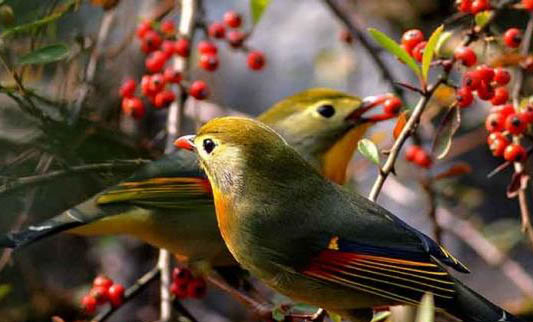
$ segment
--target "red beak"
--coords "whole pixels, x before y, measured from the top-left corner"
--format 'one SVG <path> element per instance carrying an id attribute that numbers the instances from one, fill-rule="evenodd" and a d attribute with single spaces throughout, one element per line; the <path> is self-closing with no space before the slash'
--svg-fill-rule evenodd
<path id="1" fill-rule="evenodd" d="M 179 149 L 185 149 L 190 151 L 194 151 L 195 147 L 193 141 L 195 137 L 194 135 L 186 135 L 179 138 L 174 142 L 174 146 Z"/>

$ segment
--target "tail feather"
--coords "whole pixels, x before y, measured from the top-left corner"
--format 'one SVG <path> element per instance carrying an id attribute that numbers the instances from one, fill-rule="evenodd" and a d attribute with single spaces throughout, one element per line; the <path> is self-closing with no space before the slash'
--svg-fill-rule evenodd
<path id="1" fill-rule="evenodd" d="M 457 317 L 466 322 L 522 322 L 522 320 L 514 316 L 486 299 L 468 287 L 458 280 L 455 280 L 455 286 L 457 294 L 453 302 L 447 305 L 446 310 Z"/>

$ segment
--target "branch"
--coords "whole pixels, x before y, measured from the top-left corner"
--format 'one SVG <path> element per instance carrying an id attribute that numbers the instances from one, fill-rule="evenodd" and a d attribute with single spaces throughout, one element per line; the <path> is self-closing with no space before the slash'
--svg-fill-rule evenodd
<path id="1" fill-rule="evenodd" d="M 121 306 L 115 307 L 110 306 L 103 311 L 94 318 L 93 318 L 91 322 L 100 322 L 105 320 L 110 317 L 113 313 L 123 306 L 124 302 L 125 303 L 135 296 L 141 291 L 146 288 L 148 284 L 156 279 L 159 275 L 160 271 L 157 265 L 154 268 L 137 280 L 135 284 L 130 287 L 125 291 L 123 304 Z"/>
<path id="2" fill-rule="evenodd" d="M 161 281 L 160 294 L 161 298 L 160 309 L 160 322 L 169 322 L 172 318 L 172 298 L 170 293 L 171 275 L 170 254 L 167 250 L 161 249 L 159 253 L 158 266 L 161 272 Z M 184 104 L 187 98 L 187 92 L 176 85 L 175 90 L 178 92 L 176 96 L 177 100 L 171 104 L 167 117 L 167 139 L 165 153 L 168 154 L 174 152 L 174 142 L 181 130 L 183 116 Z M 178 30 L 180 35 L 189 39 L 193 39 L 195 16 L 197 5 L 196 0 L 181 0 L 181 12 L 179 26 Z M 189 62 L 188 58 L 176 57 L 173 62 L 175 70 L 181 73 L 184 79 L 188 79 L 187 70 L 188 72 Z"/>
<path id="3" fill-rule="evenodd" d="M 69 122 L 70 126 L 76 123 L 84 103 L 91 89 L 96 73 L 97 64 L 104 44 L 109 34 L 115 14 L 115 10 L 106 10 L 102 19 L 96 42 L 89 59 L 85 73 L 85 78 L 83 84 L 81 85 L 80 92 L 76 101 L 75 100 L 73 111 Z"/>
<path id="4" fill-rule="evenodd" d="M 335 0 L 324 0 L 325 3 L 331 10 L 344 24 L 353 37 L 359 41 L 359 42 L 368 53 L 370 57 L 374 62 L 376 66 L 380 71 L 384 79 L 389 85 L 393 91 L 405 101 L 404 90 L 395 85 L 394 78 L 387 65 L 378 53 L 382 49 L 374 47 L 365 34 L 355 22 L 351 20 L 346 10 L 342 10 L 335 2 Z"/>
<path id="5" fill-rule="evenodd" d="M 510 279 L 521 292 L 529 298 L 533 298 L 533 279 L 519 263 L 511 259 L 488 240 L 468 221 L 458 218 L 444 208 L 439 208 L 437 212 L 437 219 L 440 226 L 452 233 L 469 245 L 473 250 L 491 266 L 500 268 L 505 276 Z"/>
<path id="6" fill-rule="evenodd" d="M 150 161 L 148 160 L 139 159 L 137 160 L 120 160 L 103 163 L 83 165 L 71 167 L 65 170 L 61 170 L 51 171 L 47 173 L 11 179 L 7 178 L 5 183 L 0 187 L 0 195 L 6 193 L 12 192 L 27 187 L 45 183 L 54 179 L 64 176 L 72 174 L 96 171 L 107 171 L 111 170 L 135 168 Z"/>
<path id="7" fill-rule="evenodd" d="M 531 217 L 526 195 L 526 188 L 518 190 L 518 199 L 520 208 L 522 225 L 521 227 L 522 233 L 526 234 L 531 244 L 533 244 L 533 229 L 530 218 Z M 526 29 L 520 49 L 520 54 L 524 56 L 527 55 L 530 49 L 533 35 L 533 14 L 530 13 L 530 17 Z M 512 94 L 515 111 L 519 112 L 520 106 L 520 94 L 523 86 L 524 78 L 524 69 L 521 68 L 516 75 L 516 83 Z M 524 171 L 524 167 L 522 163 L 515 161 L 514 166 L 515 173 L 520 173 Z M 513 142 L 517 144 L 521 142 L 521 137 L 513 136 Z"/>

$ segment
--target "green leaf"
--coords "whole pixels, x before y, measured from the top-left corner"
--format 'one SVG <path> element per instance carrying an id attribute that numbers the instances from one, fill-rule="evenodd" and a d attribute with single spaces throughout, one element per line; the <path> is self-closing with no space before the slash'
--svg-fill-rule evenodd
<path id="1" fill-rule="evenodd" d="M 427 80 L 429 72 L 431 62 L 434 56 L 435 48 L 437 44 L 441 34 L 444 28 L 442 24 L 432 33 L 424 50 L 422 61 L 422 74 L 423 80 Z"/>
<path id="2" fill-rule="evenodd" d="M 449 151 L 451 146 L 452 140 L 454 135 L 460 126 L 461 121 L 461 117 L 460 110 L 457 106 L 452 106 L 446 113 L 439 125 L 432 145 L 432 149 L 433 153 L 437 156 L 437 159 L 441 159 L 445 157 Z"/>
<path id="3" fill-rule="evenodd" d="M 252 17 L 254 24 L 257 24 L 265 10 L 268 6 L 269 5 L 271 0 L 250 0 L 250 4 Z"/>
<path id="4" fill-rule="evenodd" d="M 61 60 L 65 58 L 69 55 L 69 48 L 65 44 L 59 43 L 56 44 L 45 46 L 37 49 L 25 55 L 18 60 L 18 65 L 39 64 L 45 64 Z"/>
<path id="5" fill-rule="evenodd" d="M 400 45 L 383 33 L 378 30 L 373 28 L 369 28 L 368 30 L 371 35 L 375 41 L 388 51 L 397 57 L 409 67 L 414 71 L 417 76 L 421 75 L 420 69 L 413 57 L 410 56 Z"/>
<path id="6" fill-rule="evenodd" d="M 474 19 L 475 21 L 476 26 L 480 27 L 481 28 L 485 26 L 492 18 L 493 14 L 494 14 L 492 10 L 485 10 L 487 11 L 483 11 L 476 14 Z"/>
<path id="7" fill-rule="evenodd" d="M 283 321 L 285 318 L 285 313 L 280 306 L 277 306 L 272 309 L 272 318 L 276 321 Z"/>
<path id="8" fill-rule="evenodd" d="M 363 139 L 359 141 L 358 146 L 358 151 L 366 158 L 377 165 L 379 165 L 380 161 L 379 151 L 375 143 L 368 139 Z"/>
<path id="9" fill-rule="evenodd" d="M 435 53 L 440 56 L 449 56 L 452 54 L 451 53 L 450 49 L 446 47 L 447 42 L 452 38 L 453 33 L 449 31 L 444 31 L 446 32 L 442 32 L 437 43 L 435 47 Z"/>
<path id="10" fill-rule="evenodd" d="M 334 322 L 342 322 L 342 317 L 338 314 L 332 312 L 328 312 L 328 315 L 330 319 Z"/>
<path id="11" fill-rule="evenodd" d="M 433 295 L 430 293 L 425 293 L 420 303 L 415 321 L 416 322 L 434 322 L 435 309 Z"/>
<path id="12" fill-rule="evenodd" d="M 10 293 L 12 289 L 11 285 L 7 284 L 0 284 L 0 300 L 2 299 Z"/>
<path id="13" fill-rule="evenodd" d="M 375 313 L 371 321 L 372 322 L 379 322 L 384 321 L 391 316 L 391 312 L 389 311 L 381 311 L 376 313 Z"/>

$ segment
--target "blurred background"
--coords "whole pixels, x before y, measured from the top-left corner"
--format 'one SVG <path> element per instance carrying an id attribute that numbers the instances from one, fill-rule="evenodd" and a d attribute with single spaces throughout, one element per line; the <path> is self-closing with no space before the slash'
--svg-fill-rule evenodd
<path id="1" fill-rule="evenodd" d="M 179 9 L 172 1 L 120 0 L 112 10 L 102 9 L 103 1 L 33 0 L 4 0 L 0 5 L 12 9 L 11 15 L 2 10 L 0 36 L 0 86 L 0 179 L 3 185 L 0 189 L 0 233 L 16 230 L 57 214 L 132 173 L 136 167 L 130 164 L 107 171 L 76 173 L 6 191 L 7 187 L 18 178 L 38 175 L 79 165 L 121 160 L 154 159 L 162 155 L 165 146 L 164 131 L 167 111 L 148 108 L 146 117 L 138 121 L 121 114 L 118 90 L 124 79 L 133 78 L 139 81 L 144 71 L 144 54 L 134 33 L 142 18 L 163 17 L 179 23 Z M 445 215 L 443 243 L 475 273 L 458 277 L 491 300 L 513 311 L 524 310 L 533 295 L 533 257 L 527 241 L 520 232 L 520 213 L 516 199 L 507 199 L 506 190 L 512 172 L 508 169 L 488 179 L 486 175 L 502 162 L 492 156 L 485 143 L 486 133 L 483 125 L 488 109 L 479 102 L 463 114 L 463 120 L 449 155 L 426 172 L 399 158 L 395 176 L 389 178 L 378 201 L 408 223 L 432 236 L 434 227 L 428 216 L 432 211 Z M 346 27 L 322 0 L 272 0 L 259 22 L 253 26 L 248 0 L 203 0 L 207 21 L 221 20 L 225 11 L 232 9 L 243 14 L 245 30 L 252 31 L 246 45 L 262 50 L 267 59 L 267 66 L 260 72 L 249 71 L 245 54 L 224 44 L 219 46 L 220 66 L 214 74 L 196 68 L 198 56 L 191 57 L 191 79 L 204 79 L 210 87 L 211 95 L 206 101 L 187 100 L 183 132 L 193 132 L 198 122 L 217 115 L 241 113 L 257 115 L 284 97 L 311 87 L 330 87 L 363 97 L 392 91 L 391 84 L 384 80 L 372 56 L 380 55 L 396 81 L 417 83 L 413 73 L 386 52 L 370 53 L 355 39 L 350 45 L 338 37 Z M 157 250 L 136 240 L 122 236 L 83 238 L 64 234 L 37 243 L 0 259 L 0 321 L 49 321 L 55 314 L 70 322 L 80 318 L 79 301 L 97 274 L 103 273 L 128 287 L 157 262 Z M 336 0 L 337 5 L 365 32 L 367 27 L 375 27 L 397 40 L 409 28 L 420 28 L 426 35 L 448 19 L 454 20 L 446 27 L 459 39 L 461 30 L 469 27 L 467 21 L 457 19 L 453 1 L 437 0 Z M 68 45 L 68 56 L 57 62 L 24 67 L 21 80 L 40 109 L 59 122 L 47 125 L 36 115 L 22 109 L 8 93 L 17 85 L 6 66 L 16 66 L 17 58 L 40 46 L 60 42 Z M 234 321 L 249 318 L 239 305 L 218 290 L 210 289 L 206 300 L 184 300 L 184 305 L 201 321 Z M 111 317 L 108 321 L 154 321 L 158 319 L 158 284 L 154 283 Z M 349 187 L 367 196 L 377 173 L 377 167 L 357 154 L 349 167 Z M 430 144 L 443 109 L 451 100 L 444 90 L 430 106 L 419 132 L 422 143 Z M 432 185 L 430 199 L 422 182 L 430 176 L 463 162 L 472 166 L 472 171 L 460 177 L 440 180 Z M 391 148 L 393 120 L 381 124 L 367 136 L 382 148 Z M 58 19 L 28 31 L 5 35 L 11 28 L 27 24 L 60 12 Z M 527 17 L 508 15 L 498 20 L 496 28 L 526 23 Z M 405 104 L 412 106 L 417 102 L 417 94 L 405 92 Z M 478 251 L 473 250 L 470 238 L 478 242 L 479 236 L 493 244 L 478 244 Z M 94 75 L 88 78 L 88 67 L 95 63 Z M 203 33 L 196 33 L 195 42 L 203 40 Z M 110 28 L 101 30 L 105 20 Z"/>

